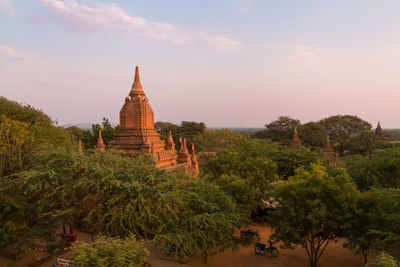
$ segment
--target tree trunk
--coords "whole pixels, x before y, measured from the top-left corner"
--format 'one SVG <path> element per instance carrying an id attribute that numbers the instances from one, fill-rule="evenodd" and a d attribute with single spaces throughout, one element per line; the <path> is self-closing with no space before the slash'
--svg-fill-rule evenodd
<path id="1" fill-rule="evenodd" d="M 207 262 L 207 252 L 204 252 L 203 257 L 205 265 Z"/>

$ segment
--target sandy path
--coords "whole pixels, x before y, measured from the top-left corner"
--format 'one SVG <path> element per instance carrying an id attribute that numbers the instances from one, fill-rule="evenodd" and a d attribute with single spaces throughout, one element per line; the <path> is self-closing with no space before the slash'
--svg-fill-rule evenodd
<path id="1" fill-rule="evenodd" d="M 254 247 L 250 245 L 246 247 L 241 247 L 236 251 L 227 250 L 214 256 L 209 256 L 207 264 L 203 264 L 203 260 L 200 255 L 196 255 L 186 264 L 179 263 L 158 258 L 155 251 L 150 250 L 150 255 L 146 260 L 154 267 L 175 267 L 184 266 L 197 267 L 201 266 L 214 267 L 256 267 L 260 266 L 287 267 L 305 267 L 309 266 L 307 255 L 305 249 L 299 248 L 292 250 L 289 249 L 285 250 L 279 249 L 280 254 L 276 259 L 268 255 L 256 255 L 254 252 Z M 329 244 L 319 262 L 319 267 L 360 267 L 364 266 L 363 261 L 363 257 L 354 255 L 351 251 L 346 250 L 342 248 L 342 242 Z M 249 228 L 257 229 L 260 233 L 262 242 L 266 242 L 269 238 L 270 232 L 270 228 L 260 225 L 253 225 Z M 78 239 L 90 242 L 90 235 L 77 231 Z M 6 260 L 0 258 L 0 266 L 16 266 L 12 261 Z M 72 256 L 72 251 L 68 251 L 59 257 L 67 258 Z M 54 261 L 50 261 L 40 266 L 47 267 L 54 266 Z M 27 266 L 23 264 L 19 266 Z"/>
<path id="2" fill-rule="evenodd" d="M 187 264 L 183 264 L 159 259 L 155 258 L 150 255 L 147 260 L 150 263 L 155 267 L 167 267 L 190 266 L 197 267 L 197 266 L 220 267 L 230 267 L 234 266 L 241 267 L 256 267 L 260 266 L 289 267 L 300 267 L 309 266 L 306 250 L 302 248 L 298 248 L 294 250 L 285 250 L 279 249 L 280 253 L 277 259 L 268 255 L 255 255 L 253 246 L 248 246 L 246 247 L 240 247 L 238 251 L 233 252 L 230 250 L 226 251 L 215 256 L 209 256 L 207 264 L 203 264 L 203 259 L 198 255 L 194 256 Z M 321 267 L 360 267 L 364 266 L 362 257 L 354 255 L 351 251 L 346 250 L 342 248 L 342 242 L 329 244 L 320 260 L 318 266 Z M 270 229 L 267 227 L 259 225 L 254 225 L 249 228 L 257 229 L 261 236 L 261 240 L 265 242 L 269 239 Z"/>

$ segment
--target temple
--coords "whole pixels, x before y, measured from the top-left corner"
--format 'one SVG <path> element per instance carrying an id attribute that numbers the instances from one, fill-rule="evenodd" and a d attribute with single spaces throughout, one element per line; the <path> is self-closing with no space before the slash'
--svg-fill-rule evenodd
<path id="1" fill-rule="evenodd" d="M 378 120 L 378 124 L 376 130 L 375 129 L 376 140 L 381 141 L 387 141 L 387 138 L 385 137 L 379 121 Z"/>
<path id="2" fill-rule="evenodd" d="M 297 147 L 301 146 L 301 142 L 299 136 L 298 137 L 297 127 L 296 129 L 295 127 L 294 132 L 291 143 L 290 142 L 290 146 L 297 146 Z"/>
<path id="3" fill-rule="evenodd" d="M 332 149 L 330 140 L 328 135 L 327 135 L 325 144 L 323 149 L 323 153 L 325 157 L 329 160 L 336 158 L 336 154 L 334 150 Z"/>
<path id="4" fill-rule="evenodd" d="M 179 168 L 184 170 L 189 173 L 196 175 L 198 174 L 198 165 L 196 157 L 189 154 L 186 145 L 186 140 L 181 141 L 181 148 L 178 154 L 175 149 L 175 145 L 170 132 L 167 143 L 161 140 L 159 135 L 156 131 L 154 123 L 154 115 L 148 99 L 145 94 L 140 80 L 138 67 L 136 67 L 134 81 L 129 95 L 125 98 L 125 102 L 120 111 L 120 123 L 118 131 L 115 135 L 113 140 L 108 144 L 108 148 L 112 148 L 121 150 L 133 156 L 138 153 L 142 152 L 152 154 L 154 161 L 155 167 L 171 170 Z M 100 132 L 99 139 L 102 137 Z"/>

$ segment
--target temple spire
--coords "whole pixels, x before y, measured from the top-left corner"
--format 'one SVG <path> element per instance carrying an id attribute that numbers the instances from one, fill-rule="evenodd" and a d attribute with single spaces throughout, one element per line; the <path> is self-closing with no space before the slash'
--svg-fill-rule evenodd
<path id="1" fill-rule="evenodd" d="M 171 131 L 169 131 L 169 135 L 166 145 L 166 149 L 169 150 L 175 150 L 175 145 L 173 140 Z"/>
<path id="2" fill-rule="evenodd" d="M 325 144 L 324 149 L 325 152 L 332 151 L 332 149 L 330 141 L 329 136 L 327 135 Z"/>
<path id="3" fill-rule="evenodd" d="M 192 159 L 191 157 L 192 162 L 193 176 L 196 177 L 198 176 L 199 172 L 198 162 L 195 154 L 195 148 L 193 142 L 192 144 Z"/>
<path id="4" fill-rule="evenodd" d="M 139 74 L 139 70 L 138 66 L 136 66 L 135 73 L 134 82 L 132 86 L 131 92 L 130 94 L 131 96 L 144 95 L 144 92 L 141 83 Z"/>
<path id="5" fill-rule="evenodd" d="M 78 152 L 79 154 L 83 154 L 82 148 L 82 144 L 80 139 L 78 142 Z"/>
<path id="6" fill-rule="evenodd" d="M 379 141 L 386 141 L 386 139 L 384 135 L 384 133 L 381 126 L 379 120 L 375 131 L 376 139 Z"/>
<path id="7" fill-rule="evenodd" d="M 106 151 L 105 150 L 105 145 L 102 138 L 101 131 L 100 129 L 99 131 L 99 135 L 97 144 L 97 148 L 102 152 Z"/>
<path id="8" fill-rule="evenodd" d="M 294 129 L 294 132 L 290 146 L 301 146 L 301 142 L 299 137 L 298 134 L 296 126 Z"/>

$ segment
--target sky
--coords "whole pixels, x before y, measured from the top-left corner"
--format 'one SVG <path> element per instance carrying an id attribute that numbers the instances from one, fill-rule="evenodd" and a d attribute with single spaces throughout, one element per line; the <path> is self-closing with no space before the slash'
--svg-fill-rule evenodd
<path id="1" fill-rule="evenodd" d="M 118 124 L 119 112 L 131 88 L 135 66 L 139 65 L 142 84 L 154 112 L 156 121 L 169 121 L 177 124 L 183 121 L 201 121 L 212 127 L 261 127 L 282 115 L 299 119 L 304 123 L 339 114 L 357 115 L 375 126 L 379 120 L 383 128 L 400 128 L 400 1 L 396 0 L 188 0 L 113 0 L 0 0 L 0 95 L 19 102 L 31 105 L 44 111 L 60 124 L 75 123 L 98 123 L 105 117 Z"/>

